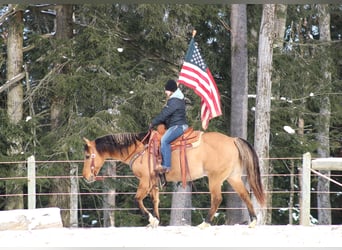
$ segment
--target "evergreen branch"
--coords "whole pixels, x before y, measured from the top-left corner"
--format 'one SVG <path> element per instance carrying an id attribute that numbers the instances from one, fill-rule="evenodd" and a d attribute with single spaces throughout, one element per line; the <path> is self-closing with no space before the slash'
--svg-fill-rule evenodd
<path id="1" fill-rule="evenodd" d="M 223 20 L 221 19 L 223 18 L 218 18 L 219 21 L 227 31 L 231 32 L 231 27 L 228 25 L 230 24 L 228 24 Z"/>
<path id="2" fill-rule="evenodd" d="M 62 64 L 55 65 L 39 82 L 39 84 L 29 93 L 25 99 L 25 101 L 33 96 L 34 96 L 35 92 L 37 92 L 40 88 L 40 87 L 46 83 L 48 83 L 53 76 L 53 74 L 60 71 L 68 62 L 68 61 Z"/>
<path id="3" fill-rule="evenodd" d="M 15 5 L 10 4 L 8 5 L 8 9 L 0 18 L 0 25 L 2 25 L 9 16 L 11 16 L 16 13 L 16 8 L 18 5 L 19 4 Z"/>

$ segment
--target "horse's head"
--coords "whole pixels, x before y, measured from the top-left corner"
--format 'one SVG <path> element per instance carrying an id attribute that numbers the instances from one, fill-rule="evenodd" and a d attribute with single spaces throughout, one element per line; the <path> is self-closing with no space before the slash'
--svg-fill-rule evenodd
<path id="1" fill-rule="evenodd" d="M 83 176 L 87 182 L 94 182 L 96 179 L 96 177 L 103 165 L 105 160 L 103 156 L 102 156 L 97 152 L 96 147 L 95 141 L 91 141 L 85 138 L 83 138 L 86 144 L 85 143 L 84 150 L 85 156 L 83 170 Z"/>

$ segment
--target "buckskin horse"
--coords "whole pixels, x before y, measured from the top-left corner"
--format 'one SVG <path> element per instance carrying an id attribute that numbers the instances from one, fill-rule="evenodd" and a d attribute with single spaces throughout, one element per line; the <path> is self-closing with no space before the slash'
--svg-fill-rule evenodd
<path id="1" fill-rule="evenodd" d="M 203 228 L 210 226 L 216 212 L 222 200 L 221 188 L 225 179 L 239 195 L 246 205 L 250 216 L 250 222 L 249 227 L 254 227 L 257 221 L 257 217 L 249 193 L 242 180 L 242 175 L 247 174 L 247 179 L 251 189 L 259 204 L 263 206 L 265 202 L 265 196 L 261 180 L 259 164 L 259 159 L 254 149 L 246 140 L 237 137 L 233 138 L 218 132 L 208 132 L 196 131 L 198 134 L 197 142 L 185 145 L 184 140 L 185 135 L 183 135 L 183 143 L 186 148 L 186 176 L 183 175 L 185 171 L 181 168 L 182 157 L 184 162 L 185 157 L 180 153 L 181 149 L 177 148 L 173 149 L 172 154 L 172 166 L 170 171 L 165 175 L 167 182 L 192 181 L 207 176 L 208 180 L 211 200 L 211 207 L 205 220 L 198 227 Z M 149 132 L 141 133 L 123 133 L 103 136 L 92 141 L 84 138 L 85 143 L 84 150 L 85 156 L 83 170 L 83 176 L 87 182 L 94 182 L 106 159 L 114 159 L 129 165 L 133 173 L 139 180 L 138 188 L 136 192 L 135 199 L 143 215 L 147 215 L 149 219 L 149 226 L 153 227 L 157 227 L 160 221 L 159 212 L 159 178 L 153 169 L 156 164 L 156 159 L 153 155 L 157 149 L 153 143 L 151 143 L 153 135 L 157 134 L 160 141 L 162 134 L 151 130 Z M 152 215 L 144 205 L 143 200 L 149 195 L 153 204 L 153 209 L 154 215 Z"/>

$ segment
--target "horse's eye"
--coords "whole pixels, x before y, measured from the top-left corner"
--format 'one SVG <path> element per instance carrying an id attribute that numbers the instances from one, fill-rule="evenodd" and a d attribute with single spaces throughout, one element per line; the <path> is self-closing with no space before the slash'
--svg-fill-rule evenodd
<path id="1" fill-rule="evenodd" d="M 90 158 L 90 155 L 86 154 L 88 155 L 85 155 L 85 158 L 88 159 Z"/>

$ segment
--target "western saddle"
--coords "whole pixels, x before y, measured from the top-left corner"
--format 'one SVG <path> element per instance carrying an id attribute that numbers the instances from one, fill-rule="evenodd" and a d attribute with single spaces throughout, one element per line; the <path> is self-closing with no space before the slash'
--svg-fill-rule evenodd
<path id="1" fill-rule="evenodd" d="M 182 183 L 184 189 L 186 185 L 186 180 L 187 174 L 190 174 L 188 164 L 186 153 L 186 149 L 191 148 L 198 146 L 200 142 L 201 136 L 203 132 L 198 130 L 194 130 L 191 126 L 184 133 L 184 134 L 179 137 L 171 143 L 171 147 L 172 151 L 179 150 L 180 157 L 180 162 L 179 166 L 181 167 Z M 157 165 L 161 163 L 160 142 L 162 137 L 166 131 L 165 125 L 163 124 L 158 125 L 156 130 L 152 131 L 149 142 L 149 157 L 152 157 L 153 161 L 153 168 L 155 169 Z"/>

